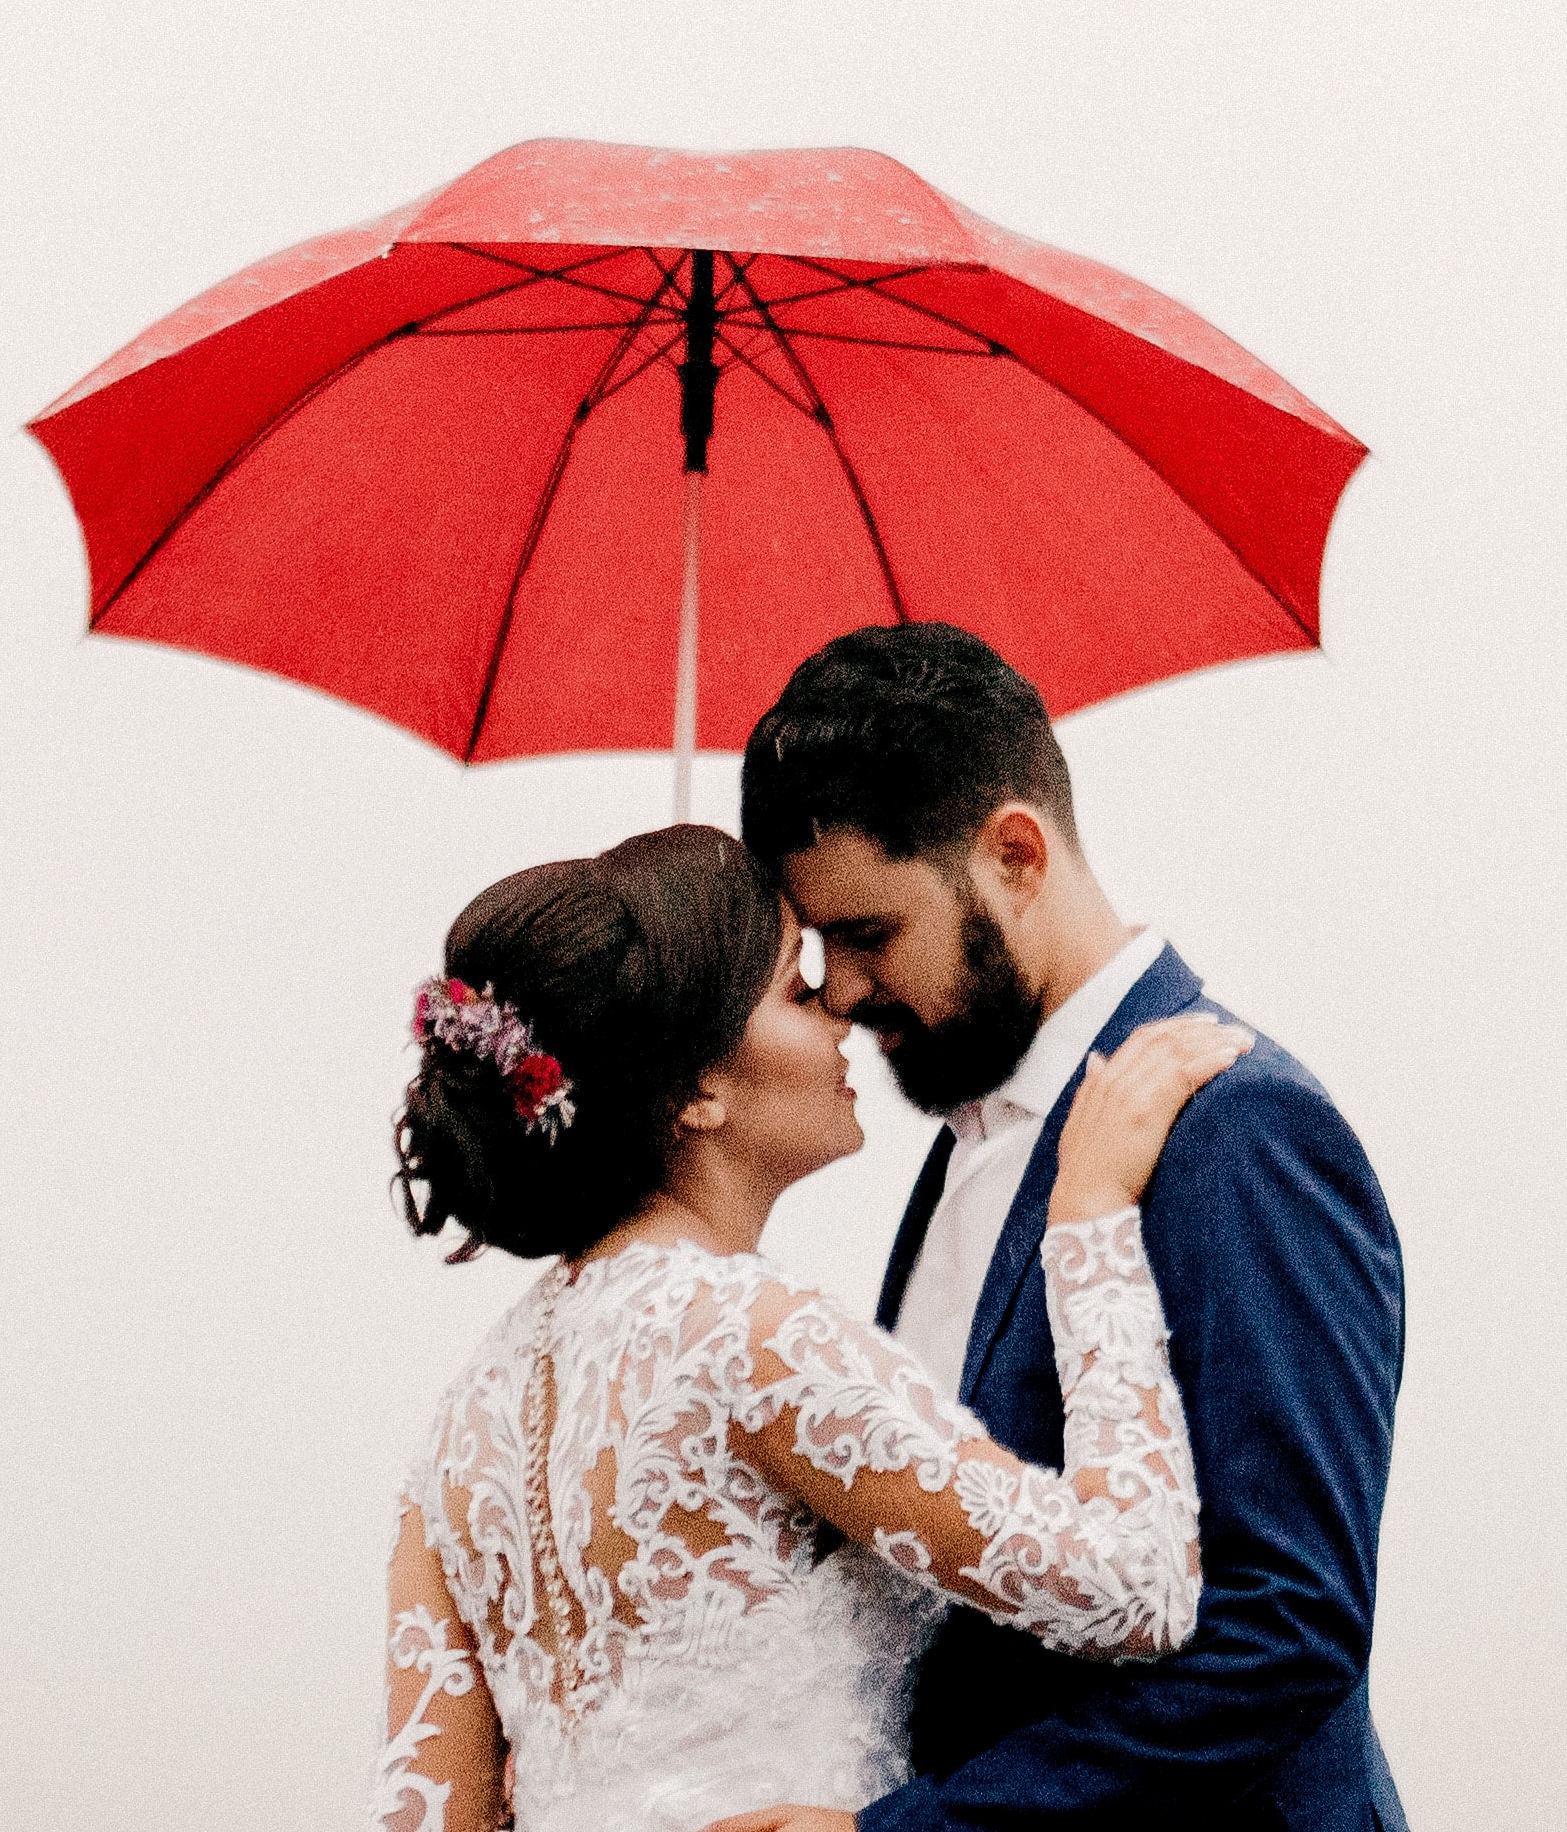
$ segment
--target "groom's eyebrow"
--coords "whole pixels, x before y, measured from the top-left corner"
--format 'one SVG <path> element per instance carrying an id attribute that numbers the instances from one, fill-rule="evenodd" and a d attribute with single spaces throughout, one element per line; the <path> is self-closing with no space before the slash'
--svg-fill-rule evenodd
<path id="1" fill-rule="evenodd" d="M 844 917 L 814 925 L 823 938 L 845 940 L 870 932 L 889 930 L 895 926 L 894 920 L 889 914 L 875 913 L 860 916 Z"/>

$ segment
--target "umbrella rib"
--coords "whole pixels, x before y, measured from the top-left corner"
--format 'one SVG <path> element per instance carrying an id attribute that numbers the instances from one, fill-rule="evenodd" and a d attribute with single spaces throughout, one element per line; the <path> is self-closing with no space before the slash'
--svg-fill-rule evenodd
<path id="1" fill-rule="evenodd" d="M 93 631 L 166 544 L 246 458 L 259 448 L 270 436 L 378 350 L 411 334 L 412 326 L 402 325 L 356 352 L 324 376 L 317 378 L 253 433 L 182 506 L 97 610 L 90 615 L 88 628 Z"/>
<path id="2" fill-rule="evenodd" d="M 448 245 L 529 276 L 523 285 L 554 281 L 640 308 L 645 302 L 645 296 L 575 278 L 578 269 L 596 262 L 632 253 L 650 251 L 629 246 L 615 248 L 608 253 L 559 269 L 541 268 L 494 254 L 473 245 L 454 243 Z"/>
<path id="3" fill-rule="evenodd" d="M 1223 530 L 1185 495 L 1135 443 L 1092 405 L 1056 378 L 1043 374 L 1009 350 L 1006 354 L 1026 373 L 1074 404 L 1146 467 L 1161 486 L 1177 497 L 1180 503 L 1207 528 L 1232 556 L 1245 573 L 1251 577 L 1307 638 L 1311 646 L 1321 648 L 1320 632 L 1313 630 L 1290 600 L 1241 553 Z"/>
<path id="4" fill-rule="evenodd" d="M 534 507 L 533 515 L 516 565 L 501 618 L 492 647 L 463 760 L 471 763 L 486 721 L 522 583 L 536 551 L 563 477 L 577 436 L 595 406 L 604 398 L 617 367 L 634 344 L 671 282 L 666 275 L 665 283 L 644 303 L 643 311 L 626 329 L 573 414 L 558 447 L 551 469 Z"/>
<path id="5" fill-rule="evenodd" d="M 1186 508 L 1209 528 L 1242 567 L 1316 647 L 1321 641 L 1292 603 L 1243 556 L 1220 528 L 1188 499 L 1128 437 L 1059 380 L 1041 373 L 998 340 L 990 339 L 958 320 L 920 303 L 880 289 L 887 282 L 931 270 L 927 269 L 879 276 L 857 283 L 836 275 L 831 267 L 804 256 L 785 256 L 798 265 L 845 280 L 845 284 L 858 285 L 910 311 L 987 344 L 990 354 L 1010 359 L 1024 371 L 1073 402 L 1144 463 L 1164 487 L 1176 495 Z"/>
<path id="6" fill-rule="evenodd" d="M 1206 527 L 1231 555 L 1242 569 L 1286 615 L 1315 648 L 1321 646 L 1320 634 L 1312 629 L 1291 601 L 1242 554 L 1223 530 L 1185 495 L 1139 447 L 1136 443 L 1092 405 L 1057 378 L 1043 374 L 1009 349 L 1002 353 L 1040 384 L 1065 398 L 1103 428 L 1120 445 L 1146 467 L 1161 487 L 1173 494 L 1188 512 Z"/>
<path id="7" fill-rule="evenodd" d="M 934 270 L 927 266 L 871 277 L 862 281 L 855 281 L 845 276 L 837 276 L 831 267 L 805 256 L 785 256 L 784 258 L 808 269 L 841 279 L 845 287 L 870 291 L 886 301 L 973 339 L 982 347 L 982 353 L 999 355 L 1012 353 L 1000 342 L 972 328 L 961 320 L 928 306 L 882 289 L 890 282 L 923 275 Z"/>
<path id="8" fill-rule="evenodd" d="M 680 343 L 685 334 L 683 325 L 674 336 L 664 341 L 633 368 L 603 389 L 595 404 L 607 400 L 640 377 L 646 370 L 665 357 Z"/>
<path id="9" fill-rule="evenodd" d="M 475 307 L 528 289 L 535 282 L 523 280 L 508 283 L 454 302 L 430 312 L 400 328 L 406 333 L 434 335 L 430 328 L 445 319 Z"/>
<path id="10" fill-rule="evenodd" d="M 775 378 L 767 373 L 751 356 L 749 352 L 740 348 L 721 329 L 716 332 L 717 339 L 732 353 L 735 360 L 744 366 L 789 404 L 813 421 L 817 421 L 817 411 L 815 406 L 791 393 Z"/>
<path id="11" fill-rule="evenodd" d="M 736 276 L 781 349 L 801 385 L 813 403 L 812 416 L 826 435 L 859 507 L 898 621 L 903 624 L 910 620 L 899 589 L 884 542 L 862 482 L 839 437 L 826 404 L 799 355 L 791 346 L 786 335 L 777 326 L 767 305 L 763 303 L 747 276 L 736 269 Z"/>
<path id="12" fill-rule="evenodd" d="M 933 270 L 927 265 L 895 270 L 886 274 L 858 278 L 840 275 L 808 257 L 780 254 L 774 258 L 804 266 L 814 271 L 831 275 L 835 283 L 806 291 L 769 298 L 767 302 L 770 308 L 808 302 L 842 293 L 872 288 L 888 281 L 920 276 Z"/>
<path id="13" fill-rule="evenodd" d="M 849 458 L 827 411 L 824 404 L 816 416 L 827 436 L 857 502 L 881 570 L 898 623 L 908 623 L 910 619 L 902 599 L 884 542 L 858 473 Z"/>
<path id="14" fill-rule="evenodd" d="M 556 268 L 548 268 L 497 253 L 493 249 L 470 243 L 456 242 L 447 245 L 460 251 L 528 275 L 537 280 L 569 277 L 586 268 L 618 258 L 631 251 L 627 246 L 615 245 Z"/>
<path id="15" fill-rule="evenodd" d="M 95 629 L 117 601 L 168 542 L 238 466 L 291 419 L 377 351 L 394 342 L 416 335 L 436 335 L 425 328 L 440 318 L 511 293 L 530 283 L 525 281 L 503 286 L 452 305 L 421 319 L 402 324 L 349 356 L 337 367 L 310 384 L 254 432 L 175 514 L 105 601 L 89 618 L 89 630 Z"/>
<path id="16" fill-rule="evenodd" d="M 689 294 L 680 287 L 679 273 L 687 257 L 687 251 L 683 249 L 678 252 L 674 261 L 666 267 L 658 258 L 650 245 L 639 245 L 638 250 L 662 278 L 659 292 L 655 297 L 661 296 L 664 291 L 672 292 L 681 307 L 689 305 Z"/>
<path id="17" fill-rule="evenodd" d="M 789 326 L 784 328 L 790 337 L 807 338 L 857 347 L 890 349 L 932 354 L 948 354 L 962 357 L 993 358 L 1007 353 L 987 342 L 979 347 L 922 343 L 911 340 L 856 336 L 843 333 Z"/>
<path id="18" fill-rule="evenodd" d="M 750 361 L 751 352 L 759 346 L 769 344 L 771 340 L 765 326 L 759 324 L 741 323 L 731 318 L 720 322 L 717 332 L 722 338 L 734 358 L 746 362 Z"/>
<path id="19" fill-rule="evenodd" d="M 431 324 L 475 305 L 516 292 L 524 291 L 553 279 L 559 279 L 582 290 L 590 290 L 623 303 L 640 306 L 643 300 L 636 295 L 620 293 L 606 288 L 596 288 L 572 279 L 570 268 L 558 270 L 532 269 L 487 255 L 480 249 L 461 244 L 449 244 L 461 252 L 485 259 L 496 260 L 509 271 L 521 273 L 524 277 L 448 305 L 428 314 L 418 322 L 421 326 Z"/>
<path id="20" fill-rule="evenodd" d="M 632 369 L 602 387 L 595 399 L 595 405 L 600 404 L 636 380 L 651 367 L 670 353 L 685 335 L 684 313 L 659 305 L 665 291 L 680 294 L 676 277 L 682 260 L 678 259 L 671 267 L 665 268 L 654 259 L 653 264 L 661 276 L 660 288 L 647 302 L 647 309 L 631 340 L 632 345 L 649 324 L 676 325 L 676 333 L 659 344 Z"/>
<path id="21" fill-rule="evenodd" d="M 428 338 L 449 338 L 495 336 L 523 336 L 543 334 L 563 334 L 599 331 L 624 331 L 630 320 L 622 318 L 587 323 L 419 329 L 417 336 Z M 677 321 L 672 317 L 658 321 L 666 323 Z"/>
<path id="22" fill-rule="evenodd" d="M 760 256 L 754 253 L 746 256 L 742 260 L 732 255 L 725 255 L 731 267 L 731 275 L 729 280 L 717 294 L 715 300 L 715 309 L 722 313 L 727 299 L 740 288 L 742 278 Z"/>
<path id="23" fill-rule="evenodd" d="M 629 251 L 625 245 L 598 246 L 595 252 L 566 263 L 558 269 L 540 268 L 537 262 L 524 262 L 516 257 L 500 254 L 492 247 L 464 242 L 454 242 L 447 245 L 482 258 L 519 270 L 535 273 L 569 273 L 616 258 Z"/>
<path id="24" fill-rule="evenodd" d="M 580 290 L 623 303 L 640 307 L 646 302 L 642 296 L 612 288 L 597 285 L 567 276 L 562 283 Z M 545 278 L 556 278 L 557 276 L 550 274 Z"/>
<path id="25" fill-rule="evenodd" d="M 648 307 L 637 335 L 650 324 L 668 325 L 672 323 L 676 326 L 675 334 L 667 338 L 630 371 L 604 386 L 598 397 L 599 403 L 609 398 L 637 379 L 658 361 L 665 358 L 679 344 L 686 333 L 685 314 L 680 308 L 661 307 L 660 302 L 666 292 L 672 293 L 679 299 L 684 300 L 678 281 L 678 274 L 685 257 L 683 252 L 668 268 L 656 260 L 650 249 L 642 249 L 661 276 L 660 286 L 647 303 Z"/>

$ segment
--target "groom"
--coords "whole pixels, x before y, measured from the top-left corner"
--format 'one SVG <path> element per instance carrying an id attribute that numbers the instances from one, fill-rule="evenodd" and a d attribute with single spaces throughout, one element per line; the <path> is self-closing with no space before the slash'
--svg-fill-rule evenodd
<path id="1" fill-rule="evenodd" d="M 1196 1097 L 1178 1123 L 1144 1202 L 1147 1247 L 1162 1294 L 1197 1458 L 1205 1584 L 1197 1634 L 1181 1652 L 1152 1666 L 1069 1660 L 971 1610 L 953 1610 L 920 1673 L 912 1726 L 916 1780 L 859 1812 L 858 1832 L 1018 1832 L 1028 1828 L 1202 1828 L 1204 1832 L 1407 1832 L 1367 1706 L 1377 1545 L 1403 1344 L 1400 1250 L 1377 1183 L 1356 1139 L 1317 1083 L 1280 1048 L 1261 1038 L 1251 1053 Z M 905 1094 L 946 1121 L 920 1175 L 895 1242 L 877 1314 L 1008 1446 L 1034 1461 L 1063 1464 L 1063 1418 L 1039 1256 L 1061 1127 L 1091 1048 L 1108 1054 L 1140 1023 L 1211 1006 L 1191 970 L 1156 934 L 1122 925 L 1079 848 L 1067 770 L 1038 693 L 980 640 L 947 625 L 861 629 L 805 661 L 750 739 L 743 774 L 744 838 L 778 866 L 802 920 L 824 936 L 826 1006 L 873 1030 Z M 854 1815 L 809 1808 L 740 1816 L 734 1827 L 853 1832 Z"/>

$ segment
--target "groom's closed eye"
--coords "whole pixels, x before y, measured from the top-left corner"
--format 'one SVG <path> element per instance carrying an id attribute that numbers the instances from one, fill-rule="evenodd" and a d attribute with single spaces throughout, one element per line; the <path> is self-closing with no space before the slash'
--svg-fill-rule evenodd
<path id="1" fill-rule="evenodd" d="M 872 953 L 881 951 L 891 942 L 897 931 L 897 926 L 884 918 L 825 925 L 822 932 L 827 943 L 844 946 L 858 953 Z"/>

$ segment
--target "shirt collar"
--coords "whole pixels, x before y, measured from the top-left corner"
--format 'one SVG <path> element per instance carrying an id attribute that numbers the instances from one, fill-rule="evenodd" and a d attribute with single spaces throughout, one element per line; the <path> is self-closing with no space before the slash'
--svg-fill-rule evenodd
<path id="1" fill-rule="evenodd" d="M 982 1135 L 1011 1108 L 1041 1119 L 1050 1112 L 1078 1066 L 1119 1005 L 1164 949 L 1164 937 L 1151 928 L 1143 928 L 1045 1020 L 1011 1077 L 982 1101 L 969 1104 L 950 1117 L 961 1138 L 977 1130 Z"/>

